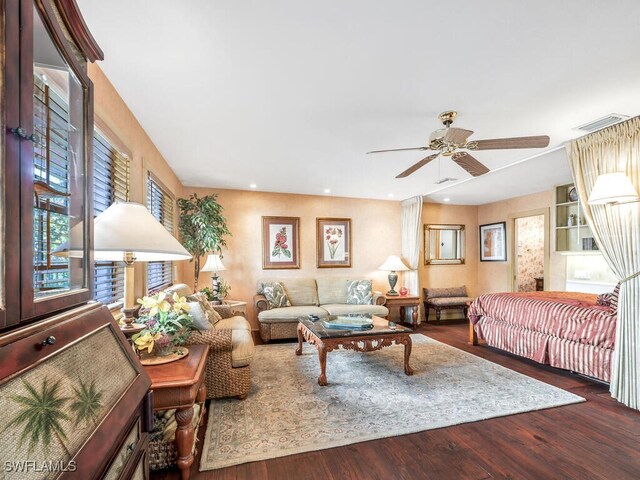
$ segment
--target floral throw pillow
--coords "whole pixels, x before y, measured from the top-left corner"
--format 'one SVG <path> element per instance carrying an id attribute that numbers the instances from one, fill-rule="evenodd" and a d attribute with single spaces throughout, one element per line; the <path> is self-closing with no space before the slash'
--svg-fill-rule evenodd
<path id="1" fill-rule="evenodd" d="M 264 295 L 269 303 L 270 308 L 279 308 L 292 306 L 284 288 L 283 283 L 277 282 L 272 283 L 263 285 L 263 291 Z"/>
<path id="2" fill-rule="evenodd" d="M 347 283 L 347 304 L 368 305 L 373 303 L 372 282 L 369 280 L 349 280 Z"/>
<path id="3" fill-rule="evenodd" d="M 604 294 L 599 294 L 597 297 L 596 302 L 598 305 L 605 306 L 609 307 L 611 303 L 611 298 L 613 294 L 611 293 L 602 293 Z"/>
<path id="4" fill-rule="evenodd" d="M 206 295 L 202 292 L 198 292 L 194 294 L 189 296 L 188 299 L 189 301 L 198 302 L 201 309 L 211 325 L 214 325 L 223 318 L 213 309 Z"/>

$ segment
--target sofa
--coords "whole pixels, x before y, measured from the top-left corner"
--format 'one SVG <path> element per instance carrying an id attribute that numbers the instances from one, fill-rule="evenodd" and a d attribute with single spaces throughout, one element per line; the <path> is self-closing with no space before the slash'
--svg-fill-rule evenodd
<path id="1" fill-rule="evenodd" d="M 382 317 L 388 317 L 389 311 L 384 305 L 386 299 L 381 292 L 374 292 L 372 297 L 371 304 L 347 304 L 347 282 L 355 279 L 349 278 L 321 277 L 316 279 L 312 278 L 279 278 L 259 280 L 257 284 L 257 292 L 254 298 L 254 305 L 260 327 L 260 335 L 265 344 L 273 339 L 282 339 L 297 338 L 297 330 L 298 318 L 303 316 L 316 315 L 321 318 L 325 318 L 331 315 L 359 314 L 370 314 Z M 264 295 L 264 286 L 276 282 L 283 284 L 291 305 L 287 307 L 272 308 Z"/>
<path id="2" fill-rule="evenodd" d="M 205 380 L 207 391 L 207 398 L 214 398 L 237 397 L 242 400 L 247 397 L 250 385 L 250 365 L 255 352 L 255 348 L 249 323 L 243 316 L 233 316 L 228 306 L 222 305 L 211 305 L 223 317 L 209 330 L 193 330 L 187 340 L 186 345 L 207 344 L 211 347 L 207 358 Z M 180 296 L 188 297 L 193 294 L 192 289 L 184 284 L 176 284 L 165 291 L 169 294 L 176 293 Z"/>

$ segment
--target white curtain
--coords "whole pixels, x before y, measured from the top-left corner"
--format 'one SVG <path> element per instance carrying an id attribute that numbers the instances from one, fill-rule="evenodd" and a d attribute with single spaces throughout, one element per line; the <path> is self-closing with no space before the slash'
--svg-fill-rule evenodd
<path id="1" fill-rule="evenodd" d="M 610 391 L 613 397 L 632 408 L 640 409 L 640 276 L 640 203 L 588 206 L 587 199 L 599 174 L 617 172 L 625 172 L 637 190 L 640 190 L 640 116 L 574 141 L 567 145 L 571 168 L 585 216 L 592 230 L 599 248 L 608 264 L 620 281 L 621 285 L 617 316 L 615 345 L 612 363 Z"/>
<path id="2" fill-rule="evenodd" d="M 403 279 L 403 285 L 408 291 L 410 295 L 419 295 L 419 279 L 418 272 L 420 248 L 420 239 L 422 219 L 422 196 L 417 196 L 406 200 L 401 203 L 401 226 L 402 256 L 404 261 L 411 270 L 404 272 Z M 411 312 L 407 308 L 405 321 L 411 323 Z"/>

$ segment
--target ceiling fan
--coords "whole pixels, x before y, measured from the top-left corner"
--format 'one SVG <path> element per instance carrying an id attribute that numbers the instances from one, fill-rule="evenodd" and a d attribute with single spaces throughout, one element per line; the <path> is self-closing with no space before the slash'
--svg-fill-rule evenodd
<path id="1" fill-rule="evenodd" d="M 469 141 L 468 139 L 474 132 L 472 131 L 450 126 L 458 113 L 454 111 L 447 111 L 440 114 L 438 117 L 445 127 L 430 133 L 428 146 L 418 147 L 369 151 L 367 154 L 399 151 L 418 150 L 425 151 L 429 150 L 438 152 L 424 158 L 395 177 L 402 178 L 407 177 L 439 156 L 451 157 L 452 160 L 474 177 L 480 176 L 490 171 L 488 168 L 467 152 L 462 150 L 483 150 L 506 149 L 539 148 L 548 147 L 550 140 L 546 135 Z"/>

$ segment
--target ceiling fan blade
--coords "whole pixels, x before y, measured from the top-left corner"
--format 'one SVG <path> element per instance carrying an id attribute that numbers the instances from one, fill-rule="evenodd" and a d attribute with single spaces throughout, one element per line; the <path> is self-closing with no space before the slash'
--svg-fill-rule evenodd
<path id="1" fill-rule="evenodd" d="M 437 153 L 426 157 L 413 165 L 395 177 L 398 178 L 404 178 L 408 176 L 427 164 L 437 157 L 441 153 Z"/>
<path id="2" fill-rule="evenodd" d="M 544 136 L 534 136 L 481 140 L 470 142 L 470 144 L 467 148 L 474 150 L 510 149 L 533 148 L 544 148 L 548 146 L 550 141 L 550 137 L 542 135 Z"/>
<path id="3" fill-rule="evenodd" d="M 488 168 L 466 152 L 457 152 L 452 155 L 452 160 L 474 177 L 480 176 L 489 172 L 490 171 Z"/>
<path id="4" fill-rule="evenodd" d="M 396 149 L 378 150 L 366 152 L 367 154 L 378 153 L 390 152 L 401 151 L 422 150 L 422 151 L 431 149 L 430 148 L 425 146 L 423 147 L 402 148 Z"/>
<path id="5" fill-rule="evenodd" d="M 468 137 L 474 133 L 473 131 L 463 129 L 454 127 L 449 127 L 451 128 L 447 128 L 443 139 L 445 142 L 452 143 L 458 145 L 462 145 L 466 143 Z"/>

